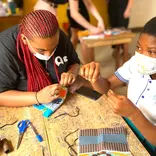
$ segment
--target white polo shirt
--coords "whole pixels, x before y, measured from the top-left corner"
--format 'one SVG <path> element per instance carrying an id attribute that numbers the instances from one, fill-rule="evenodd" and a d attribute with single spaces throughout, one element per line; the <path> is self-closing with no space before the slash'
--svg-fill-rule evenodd
<path id="1" fill-rule="evenodd" d="M 149 121 L 156 125 L 156 80 L 152 80 L 150 76 L 148 75 L 144 75 L 140 74 L 137 70 L 137 65 L 135 56 L 134 56 L 115 72 L 115 74 L 121 81 L 128 83 L 128 91 L 127 95 L 130 100 L 138 107 Z"/>

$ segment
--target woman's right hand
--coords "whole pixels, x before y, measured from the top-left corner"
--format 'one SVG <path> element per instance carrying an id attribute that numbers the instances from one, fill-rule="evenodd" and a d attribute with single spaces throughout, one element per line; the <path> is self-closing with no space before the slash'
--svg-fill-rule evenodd
<path id="1" fill-rule="evenodd" d="M 62 88 L 60 84 L 52 84 L 54 85 L 50 85 L 37 92 L 37 96 L 36 94 L 39 103 L 48 103 L 58 98 L 59 97 L 59 93 L 61 89 Z"/>
<path id="2" fill-rule="evenodd" d="M 92 63 L 89 63 L 85 65 L 84 64 L 80 70 L 80 75 L 84 78 L 92 83 L 95 83 L 98 79 L 99 81 L 100 75 L 100 68 L 99 63 L 94 62 L 90 62 Z"/>
<path id="3" fill-rule="evenodd" d="M 103 29 L 102 29 L 98 27 L 92 26 L 87 30 L 89 30 L 91 34 L 95 35 L 103 33 Z"/>

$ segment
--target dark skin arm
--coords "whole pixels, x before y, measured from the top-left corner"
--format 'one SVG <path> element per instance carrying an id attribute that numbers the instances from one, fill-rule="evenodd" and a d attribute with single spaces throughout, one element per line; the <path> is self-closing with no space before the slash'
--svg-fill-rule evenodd
<path id="1" fill-rule="evenodd" d="M 37 103 L 35 95 L 37 93 L 33 92 L 24 92 L 12 90 L 8 91 L 6 91 L 2 93 L 0 93 L 0 106 L 15 107 L 30 106 L 36 103 Z"/>
<path id="2" fill-rule="evenodd" d="M 79 71 L 80 65 L 76 63 L 76 64 L 71 65 L 68 70 L 69 73 L 73 73 L 76 77 L 78 75 Z"/>
<path id="3" fill-rule="evenodd" d="M 24 92 L 15 90 L 11 90 L 0 93 L 0 106 L 16 107 L 29 106 L 33 105 L 38 103 L 39 100 L 39 103 L 48 103 L 57 98 L 60 91 L 61 87 L 59 84 L 55 84 L 46 87 L 41 90 L 36 94 L 36 92 Z M 36 98 L 37 95 L 37 100 Z"/>
<path id="4" fill-rule="evenodd" d="M 100 70 L 99 63 L 93 62 L 90 63 L 85 65 L 80 69 L 80 74 L 77 78 L 75 82 L 70 86 L 70 91 L 73 92 L 83 86 L 94 89 L 95 90 L 102 94 L 103 94 L 107 93 L 109 89 L 114 89 L 118 87 L 123 85 L 124 83 L 117 78 L 114 74 L 108 78 L 101 77 L 100 72 Z"/>
<path id="5" fill-rule="evenodd" d="M 151 123 L 142 113 L 142 112 L 138 110 L 136 110 L 136 112 L 138 111 L 138 115 L 136 117 L 134 116 L 128 118 L 133 122 L 133 123 L 141 132 L 146 139 L 152 144 L 156 146 L 156 134 L 155 136 L 156 132 L 156 126 Z"/>
<path id="6" fill-rule="evenodd" d="M 117 95 L 117 94 L 110 90 L 108 93 L 108 97 L 107 100 L 108 100 L 111 107 L 114 112 L 119 115 L 122 116 L 129 118 L 133 123 L 139 130 L 147 140 L 151 143 L 156 146 L 156 134 L 155 136 L 156 130 L 156 126 L 150 122 L 136 106 L 126 97 L 121 95 Z"/>
<path id="7" fill-rule="evenodd" d="M 84 85 L 92 87 L 93 89 L 101 93 L 102 94 L 103 94 L 107 93 L 109 89 L 114 89 L 118 87 L 123 85 L 124 83 L 118 79 L 115 75 L 116 74 L 114 74 L 108 78 L 101 77 L 100 72 L 100 70 L 99 63 L 91 62 L 91 63 L 84 65 L 80 70 L 80 75 L 84 78 L 90 82 L 86 83 L 85 81 Z"/>

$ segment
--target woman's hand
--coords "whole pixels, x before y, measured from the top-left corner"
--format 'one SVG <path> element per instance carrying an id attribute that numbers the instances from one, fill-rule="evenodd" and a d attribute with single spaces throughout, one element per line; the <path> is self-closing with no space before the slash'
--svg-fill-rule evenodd
<path id="1" fill-rule="evenodd" d="M 128 117 L 128 118 L 132 118 L 136 116 L 138 112 L 138 109 L 127 97 L 115 94 L 112 90 L 109 90 L 108 93 L 108 99 L 107 99 L 110 105 L 114 112 L 115 113 L 121 116 Z"/>
<path id="2" fill-rule="evenodd" d="M 36 97 L 39 103 L 48 103 L 58 98 L 59 97 L 59 93 L 61 89 L 62 88 L 60 84 L 52 84 L 54 85 L 50 85 L 37 92 L 37 96 L 36 94 L 37 97 Z"/>
<path id="3" fill-rule="evenodd" d="M 93 26 L 92 26 L 88 29 L 90 32 L 90 34 L 95 35 L 103 33 L 103 30 L 101 28 Z"/>
<path id="4" fill-rule="evenodd" d="M 100 29 L 102 30 L 100 31 L 104 31 L 105 28 L 103 19 L 101 17 L 98 21 L 98 23 L 97 27 Z"/>
<path id="5" fill-rule="evenodd" d="M 61 74 L 61 78 L 60 85 L 64 86 L 68 86 L 72 84 L 73 84 L 76 79 L 76 77 L 73 73 L 69 72 L 65 72 Z"/>
<path id="6" fill-rule="evenodd" d="M 99 81 L 100 75 L 100 68 L 99 63 L 94 62 L 90 62 L 92 63 L 89 63 L 85 65 L 84 64 L 80 70 L 80 75 L 84 78 L 92 83 L 95 83 L 98 79 Z"/>
<path id="7" fill-rule="evenodd" d="M 131 10 L 127 9 L 124 11 L 124 15 L 123 15 L 125 19 L 129 18 L 130 16 L 130 11 Z"/>

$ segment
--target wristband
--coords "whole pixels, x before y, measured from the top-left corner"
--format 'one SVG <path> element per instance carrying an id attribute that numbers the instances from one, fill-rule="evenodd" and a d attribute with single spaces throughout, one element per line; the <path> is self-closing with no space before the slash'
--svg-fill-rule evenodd
<path id="1" fill-rule="evenodd" d="M 36 91 L 35 96 L 37 103 L 38 106 L 40 103 L 38 100 L 37 95 L 38 91 L 37 93 Z"/>

